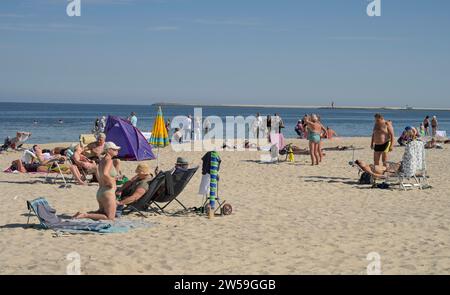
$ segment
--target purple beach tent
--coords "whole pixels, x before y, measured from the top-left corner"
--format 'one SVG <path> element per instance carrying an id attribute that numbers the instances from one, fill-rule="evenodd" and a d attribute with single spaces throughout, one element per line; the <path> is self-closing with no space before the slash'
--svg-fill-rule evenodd
<path id="1" fill-rule="evenodd" d="M 141 132 L 127 121 L 118 117 L 113 116 L 109 116 L 105 127 L 106 141 L 111 141 L 122 148 L 119 150 L 119 158 L 134 161 L 151 160 L 155 159 L 151 146 Z"/>

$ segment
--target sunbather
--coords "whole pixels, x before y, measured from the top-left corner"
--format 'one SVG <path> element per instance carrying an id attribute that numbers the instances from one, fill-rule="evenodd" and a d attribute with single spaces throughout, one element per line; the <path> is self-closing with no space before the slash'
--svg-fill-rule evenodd
<path id="1" fill-rule="evenodd" d="M 32 134 L 33 133 L 20 131 L 16 133 L 16 137 L 12 138 L 12 139 L 9 137 L 6 138 L 3 145 L 1 146 L 0 150 L 7 150 L 8 148 L 17 149 L 21 148 L 23 144 Z"/>
<path id="2" fill-rule="evenodd" d="M 71 158 L 73 160 L 74 164 L 78 166 L 80 169 L 84 169 L 86 171 L 91 174 L 95 174 L 97 171 L 97 165 L 93 160 L 89 159 L 84 155 L 82 154 L 83 150 L 79 144 L 74 147 L 73 154 Z"/>
<path id="3" fill-rule="evenodd" d="M 428 149 L 435 149 L 433 148 L 439 149 L 443 149 L 443 148 L 439 143 L 438 145 L 438 141 L 434 138 L 432 138 L 431 141 L 430 141 L 425 144 L 425 148 Z"/>
<path id="4" fill-rule="evenodd" d="M 18 171 L 22 173 L 47 172 L 54 167 L 56 169 L 58 168 L 53 161 L 58 159 L 64 163 L 65 157 L 58 154 L 54 154 L 54 151 L 46 150 L 42 150 L 39 145 L 35 145 L 32 149 L 25 152 L 27 154 L 21 159 L 19 159 L 12 162 L 11 168 Z M 59 169 L 61 169 L 62 174 L 63 172 L 69 170 L 74 177 L 77 184 L 82 185 L 86 184 L 82 178 L 81 174 L 77 167 L 73 165 L 65 166 L 59 165 Z"/>
<path id="5" fill-rule="evenodd" d="M 104 148 L 106 137 L 105 133 L 100 133 L 97 138 L 97 141 L 93 142 L 89 144 L 84 148 L 82 154 L 89 158 L 95 158 L 99 159 L 103 152 L 104 152 Z"/>
<path id="6" fill-rule="evenodd" d="M 135 202 L 145 195 L 149 188 L 149 182 L 152 180 L 153 176 L 148 165 L 144 164 L 139 164 L 135 170 L 136 174 L 131 180 L 124 184 L 121 188 L 116 191 L 116 195 L 120 195 L 121 200 L 116 203 L 119 205 L 127 205 Z M 157 175 L 159 171 L 157 166 L 154 173 Z"/>
<path id="7" fill-rule="evenodd" d="M 98 169 L 98 174 L 99 188 L 97 192 L 97 200 L 100 208 L 94 212 L 82 213 L 78 212 L 73 218 L 87 218 L 95 220 L 114 220 L 117 208 L 116 193 L 116 177 L 118 173 L 113 165 L 113 157 L 117 156 L 120 148 L 112 142 L 107 142 L 105 145 L 106 156 L 100 161 Z"/>
<path id="8" fill-rule="evenodd" d="M 357 160 L 353 163 L 355 164 L 361 168 L 361 170 L 370 174 L 374 177 L 377 178 L 384 178 L 386 175 L 386 173 L 390 173 L 394 174 L 400 171 L 401 165 L 401 163 L 388 163 L 388 168 L 383 165 L 376 166 L 371 164 L 370 165 L 361 160 Z"/>

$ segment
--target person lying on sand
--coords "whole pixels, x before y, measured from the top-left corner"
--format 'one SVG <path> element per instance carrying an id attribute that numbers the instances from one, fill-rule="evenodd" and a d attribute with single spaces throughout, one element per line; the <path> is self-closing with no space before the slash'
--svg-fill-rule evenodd
<path id="1" fill-rule="evenodd" d="M 341 151 L 352 150 L 356 148 L 353 145 L 349 146 L 343 146 L 337 145 L 339 146 L 333 147 L 323 148 L 323 150 L 330 151 Z"/>
<path id="2" fill-rule="evenodd" d="M 127 205 L 135 202 L 139 199 L 146 194 L 149 188 L 149 183 L 154 177 L 150 170 L 149 166 L 146 164 L 139 164 L 135 170 L 136 174 L 132 179 L 124 184 L 121 188 L 116 191 L 116 195 L 120 195 L 120 201 L 117 202 L 118 205 Z M 159 172 L 158 167 L 156 167 L 154 172 L 156 176 Z"/>
<path id="3" fill-rule="evenodd" d="M 443 147 L 439 144 L 438 143 L 436 139 L 434 138 L 432 138 L 431 141 L 427 142 L 425 145 L 425 149 L 443 149 Z"/>

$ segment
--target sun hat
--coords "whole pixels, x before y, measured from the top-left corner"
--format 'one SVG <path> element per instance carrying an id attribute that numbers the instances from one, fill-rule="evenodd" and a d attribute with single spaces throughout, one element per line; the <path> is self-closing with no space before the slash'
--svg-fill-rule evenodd
<path id="1" fill-rule="evenodd" d="M 106 142 L 104 146 L 104 150 L 106 151 L 110 149 L 116 150 L 120 150 L 122 148 L 118 146 L 113 142 Z"/>
<path id="2" fill-rule="evenodd" d="M 176 165 L 188 165 L 189 163 L 186 159 L 182 157 L 178 157 L 176 163 Z"/>
<path id="3" fill-rule="evenodd" d="M 138 165 L 135 171 L 138 174 L 151 174 L 150 171 L 150 167 L 146 164 L 145 164 L 142 163 Z"/>

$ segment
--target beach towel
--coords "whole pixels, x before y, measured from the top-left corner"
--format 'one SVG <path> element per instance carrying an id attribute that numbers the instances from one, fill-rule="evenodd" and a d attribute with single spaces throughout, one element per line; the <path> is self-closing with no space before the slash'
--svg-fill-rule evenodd
<path id="1" fill-rule="evenodd" d="M 32 201 L 27 201 L 27 206 L 29 210 L 34 212 L 39 220 L 41 226 L 45 229 L 51 229 L 58 232 L 77 233 L 120 233 L 127 232 L 130 228 L 147 227 L 153 226 L 153 224 L 131 221 L 123 221 L 117 220 L 113 222 L 109 221 L 94 221 L 86 219 L 74 220 L 64 220 L 56 215 L 56 210 L 51 207 L 45 198 L 40 197 Z"/>
<path id="2" fill-rule="evenodd" d="M 279 151 L 285 147 L 285 140 L 283 134 L 279 133 L 271 133 L 270 136 L 270 142 L 277 145 Z"/>

